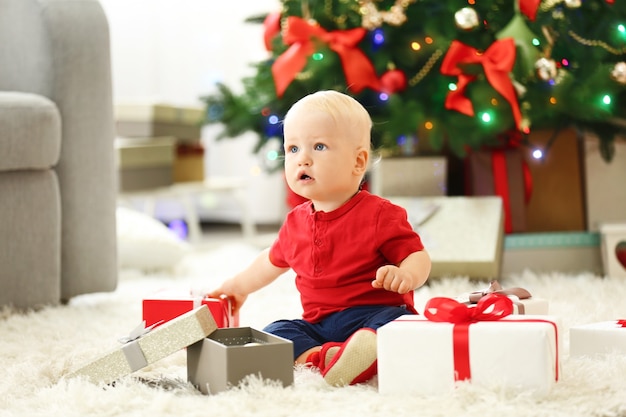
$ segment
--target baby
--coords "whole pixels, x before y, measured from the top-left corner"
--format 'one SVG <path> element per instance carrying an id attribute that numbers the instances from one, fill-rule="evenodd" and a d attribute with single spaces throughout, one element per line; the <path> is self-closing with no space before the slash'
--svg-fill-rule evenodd
<path id="1" fill-rule="evenodd" d="M 239 310 L 249 294 L 269 284 L 291 268 L 296 274 L 295 282 L 299 292 L 303 309 L 303 319 L 280 320 L 268 325 L 264 331 L 293 341 L 295 364 L 305 364 L 318 368 L 327 382 L 335 386 L 362 383 L 372 378 L 377 373 L 376 329 L 402 315 L 415 313 L 413 291 L 427 281 L 431 266 L 430 258 L 419 237 L 408 222 L 405 210 L 380 197 L 360 189 L 370 158 L 371 118 L 363 106 L 350 96 L 334 91 L 320 91 L 304 97 L 293 105 L 284 119 L 285 176 L 291 190 L 309 200 L 289 212 L 272 246 L 261 252 L 251 264 L 210 293 L 211 298 L 226 295 L 232 298 L 235 311 Z"/>

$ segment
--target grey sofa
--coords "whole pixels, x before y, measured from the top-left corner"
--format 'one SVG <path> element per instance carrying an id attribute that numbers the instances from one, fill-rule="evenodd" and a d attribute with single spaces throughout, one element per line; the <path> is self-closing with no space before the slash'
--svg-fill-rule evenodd
<path id="1" fill-rule="evenodd" d="M 29 309 L 62 302 L 80 294 L 114 290 L 117 284 L 116 226 L 115 222 L 116 190 L 113 143 L 114 135 L 110 52 L 108 22 L 101 6 L 96 0 L 0 0 L 0 307 L 9 305 L 19 309 Z"/>

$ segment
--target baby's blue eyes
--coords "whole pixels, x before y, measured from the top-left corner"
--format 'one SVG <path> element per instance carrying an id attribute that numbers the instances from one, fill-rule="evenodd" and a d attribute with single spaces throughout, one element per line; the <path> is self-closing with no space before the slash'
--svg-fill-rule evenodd
<path id="1" fill-rule="evenodd" d="M 314 145 L 313 149 L 317 151 L 321 151 L 327 149 L 327 146 L 323 144 L 319 143 Z M 287 148 L 287 152 L 290 153 L 297 153 L 299 150 L 300 149 L 296 146 L 290 146 Z"/>

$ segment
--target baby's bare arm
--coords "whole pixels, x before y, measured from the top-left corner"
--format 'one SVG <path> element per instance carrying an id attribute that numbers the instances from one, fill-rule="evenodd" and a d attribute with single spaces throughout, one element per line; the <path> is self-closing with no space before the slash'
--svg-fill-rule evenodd
<path id="1" fill-rule="evenodd" d="M 375 279 L 372 283 L 372 287 L 379 288 L 404 294 L 424 285 L 428 278 L 431 268 L 431 261 L 427 252 L 423 250 L 411 254 L 404 259 L 399 265 L 388 265 L 378 268 Z"/>
<path id="2" fill-rule="evenodd" d="M 262 288 L 269 284 L 290 268 L 277 268 L 270 261 L 268 248 L 263 251 L 243 270 L 231 278 L 226 280 L 217 288 L 207 294 L 209 297 L 218 298 L 224 295 L 230 297 L 233 301 L 233 311 L 235 314 L 239 310 L 249 294 Z"/>

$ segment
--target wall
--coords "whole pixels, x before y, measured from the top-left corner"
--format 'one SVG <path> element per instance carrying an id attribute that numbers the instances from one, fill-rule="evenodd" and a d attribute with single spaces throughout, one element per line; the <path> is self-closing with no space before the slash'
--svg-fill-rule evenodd
<path id="1" fill-rule="evenodd" d="M 155 101 L 180 105 L 202 105 L 200 97 L 215 91 L 215 82 L 222 82 L 237 90 L 241 90 L 241 78 L 252 73 L 249 64 L 267 57 L 263 44 L 262 25 L 243 22 L 247 17 L 277 10 L 281 4 L 276 0 L 245 0 L 227 1 L 205 0 L 100 0 L 109 20 L 111 35 L 114 94 L 115 102 L 140 102 Z M 205 173 L 211 176 L 243 176 L 249 179 L 249 202 L 254 209 L 255 220 L 260 223 L 278 223 L 284 215 L 284 188 L 280 172 L 268 176 L 261 168 L 262 162 L 251 150 L 256 138 L 251 134 L 232 140 L 214 142 L 217 126 L 206 126 L 202 139 L 207 149 Z M 237 221 L 239 214 L 237 206 L 227 199 L 204 197 L 198 201 L 201 217 L 211 220 Z M 160 217 L 167 219 L 178 215 L 176 202 L 162 202 L 157 210 Z"/>

